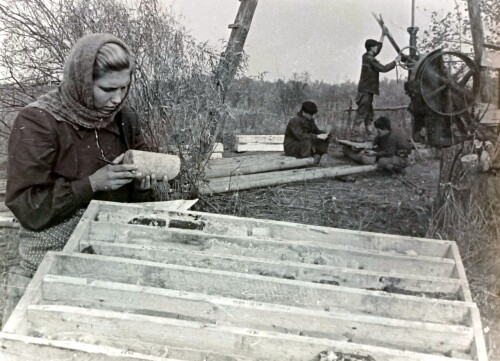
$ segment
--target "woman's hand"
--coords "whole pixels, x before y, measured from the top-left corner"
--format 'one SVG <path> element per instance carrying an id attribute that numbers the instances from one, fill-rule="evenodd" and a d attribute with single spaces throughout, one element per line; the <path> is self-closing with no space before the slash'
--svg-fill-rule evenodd
<path id="1" fill-rule="evenodd" d="M 89 177 L 93 192 L 102 191 L 108 191 L 115 190 L 132 181 L 141 175 L 136 173 L 137 169 L 137 166 L 129 164 L 118 164 L 123 161 L 124 153 L 113 160 L 113 164 L 109 164 L 101 168 Z"/>
<path id="2" fill-rule="evenodd" d="M 164 176 L 162 180 L 157 180 L 154 174 L 153 175 L 149 175 L 143 178 L 137 179 L 137 177 L 134 181 L 134 186 L 136 190 L 141 191 L 145 191 L 157 186 L 158 182 L 163 182 L 163 183 L 168 185 L 168 177 Z"/>

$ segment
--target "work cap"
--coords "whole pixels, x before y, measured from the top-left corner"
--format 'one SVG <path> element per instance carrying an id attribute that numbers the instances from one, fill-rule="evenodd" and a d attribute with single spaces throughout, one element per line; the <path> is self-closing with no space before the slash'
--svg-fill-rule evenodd
<path id="1" fill-rule="evenodd" d="M 372 47 L 375 46 L 377 46 L 382 47 L 382 43 L 379 42 L 379 41 L 372 39 L 367 39 L 365 43 L 365 47 L 367 50 Z"/>
<path id="2" fill-rule="evenodd" d="M 309 114 L 312 115 L 316 114 L 318 111 L 317 105 L 314 102 L 310 101 L 306 101 L 302 103 L 301 111 Z"/>

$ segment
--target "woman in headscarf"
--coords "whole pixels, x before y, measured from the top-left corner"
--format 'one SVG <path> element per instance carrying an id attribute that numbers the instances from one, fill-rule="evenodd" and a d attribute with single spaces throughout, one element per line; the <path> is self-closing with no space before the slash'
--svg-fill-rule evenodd
<path id="1" fill-rule="evenodd" d="M 21 223 L 19 250 L 21 270 L 29 277 L 35 272 L 47 251 L 61 251 L 91 199 L 124 202 L 145 201 L 149 200 L 148 190 L 157 183 L 154 177 L 140 177 L 135 166 L 122 164 L 123 154 L 128 149 L 147 149 L 135 113 L 126 104 L 134 68 L 134 60 L 128 46 L 115 36 L 108 34 L 92 34 L 80 38 L 72 49 L 65 64 L 62 83 L 58 88 L 42 96 L 19 112 L 10 135 L 6 204 Z"/>

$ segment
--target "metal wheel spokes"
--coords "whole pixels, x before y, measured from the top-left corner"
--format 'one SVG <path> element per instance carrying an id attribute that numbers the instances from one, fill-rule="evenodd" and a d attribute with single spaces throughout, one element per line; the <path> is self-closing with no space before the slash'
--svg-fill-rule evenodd
<path id="1" fill-rule="evenodd" d="M 478 67 L 472 60 L 462 53 L 454 52 L 438 52 L 430 57 L 423 66 L 420 73 L 420 92 L 426 105 L 435 112 L 442 115 L 457 115 L 462 113 L 469 109 L 473 104 L 479 92 L 480 76 L 480 72 Z"/>

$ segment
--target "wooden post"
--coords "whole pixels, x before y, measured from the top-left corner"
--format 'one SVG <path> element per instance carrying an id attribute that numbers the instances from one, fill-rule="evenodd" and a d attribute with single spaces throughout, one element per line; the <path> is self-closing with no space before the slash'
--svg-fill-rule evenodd
<path id="1" fill-rule="evenodd" d="M 345 132 L 345 139 L 349 139 L 350 132 L 351 126 L 351 113 L 353 109 L 352 104 L 352 98 L 349 97 L 349 104 L 347 121 Z"/>
<path id="2" fill-rule="evenodd" d="M 471 31 L 474 51 L 474 61 L 480 65 L 483 51 L 484 35 L 481 17 L 481 13 L 480 2 L 476 0 L 467 0 L 468 10 L 469 14 Z M 481 73 L 481 91 L 480 95 L 483 102 L 487 102 L 489 98 L 488 83 L 488 77 L 486 71 L 483 70 Z"/>
<path id="3" fill-rule="evenodd" d="M 219 66 L 219 85 L 223 87 L 222 91 L 224 95 L 236 72 L 240 62 L 244 46 L 250 27 L 253 16 L 259 0 L 240 0 L 240 6 L 234 23 L 227 26 L 232 29 L 230 37 L 225 51 L 222 56 Z"/>

